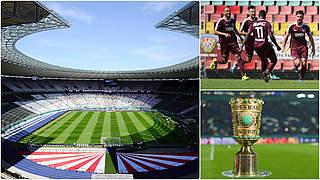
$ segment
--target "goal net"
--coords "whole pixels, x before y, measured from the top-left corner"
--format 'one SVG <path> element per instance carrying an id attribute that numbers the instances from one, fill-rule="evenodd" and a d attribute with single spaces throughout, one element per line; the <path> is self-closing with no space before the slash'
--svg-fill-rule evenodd
<path id="1" fill-rule="evenodd" d="M 119 137 L 101 137 L 101 144 L 104 144 L 106 146 L 110 146 L 108 147 L 113 146 L 121 146 L 121 138 Z"/>

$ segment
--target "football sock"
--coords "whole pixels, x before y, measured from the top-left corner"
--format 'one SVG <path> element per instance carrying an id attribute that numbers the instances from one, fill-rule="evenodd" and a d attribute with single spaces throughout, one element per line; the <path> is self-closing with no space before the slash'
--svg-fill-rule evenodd
<path id="1" fill-rule="evenodd" d="M 302 67 L 300 71 L 299 79 L 302 80 L 303 79 L 306 72 L 306 68 L 307 70 L 306 65 L 302 65 Z"/>
<path id="2" fill-rule="evenodd" d="M 261 69 L 263 72 L 267 69 L 268 63 L 267 61 L 261 61 Z"/>
<path id="3" fill-rule="evenodd" d="M 268 72 L 271 72 L 276 64 L 277 62 L 277 60 L 273 61 L 272 61 L 268 64 L 267 68 Z"/>
<path id="4" fill-rule="evenodd" d="M 241 76 L 244 76 L 245 74 L 244 65 L 244 61 L 240 58 L 241 59 L 237 60 L 238 65 L 241 72 Z"/>

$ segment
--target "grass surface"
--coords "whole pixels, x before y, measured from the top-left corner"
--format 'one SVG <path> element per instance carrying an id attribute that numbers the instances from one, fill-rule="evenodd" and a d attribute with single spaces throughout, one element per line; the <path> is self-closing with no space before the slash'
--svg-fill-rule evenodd
<path id="1" fill-rule="evenodd" d="M 104 137 L 108 138 L 115 137 L 121 137 L 122 144 L 130 144 L 141 141 L 143 142 L 154 141 L 159 138 L 168 134 L 175 129 L 175 125 L 163 119 L 160 115 L 155 112 L 136 112 L 126 111 L 116 112 L 94 111 L 69 111 L 31 134 L 20 141 L 22 143 L 32 142 L 33 143 L 58 144 L 69 144 L 73 143 L 84 144 L 100 144 L 101 138 Z"/>
<path id="2" fill-rule="evenodd" d="M 115 167 L 113 163 L 109 152 L 106 152 L 105 157 L 106 155 L 105 166 L 105 174 L 116 174 L 117 172 Z"/>
<path id="3" fill-rule="evenodd" d="M 319 89 L 319 80 L 305 80 L 301 83 L 298 82 L 298 80 L 270 80 L 269 83 L 265 83 L 262 79 L 251 79 L 247 81 L 243 81 L 239 79 L 201 79 L 201 89 Z"/>
<path id="4" fill-rule="evenodd" d="M 319 179 L 319 145 L 309 144 L 258 144 L 253 146 L 254 151 L 258 154 L 258 169 L 261 170 L 271 171 L 272 175 L 264 178 L 275 179 L 281 179 L 283 178 L 288 179 L 292 178 L 297 179 Z M 232 170 L 233 166 L 233 157 L 236 152 L 240 149 L 240 145 L 215 145 L 213 151 L 213 159 L 211 161 L 212 145 L 201 145 L 201 178 L 212 179 L 217 178 L 221 179 L 226 177 L 222 176 L 222 171 Z"/>

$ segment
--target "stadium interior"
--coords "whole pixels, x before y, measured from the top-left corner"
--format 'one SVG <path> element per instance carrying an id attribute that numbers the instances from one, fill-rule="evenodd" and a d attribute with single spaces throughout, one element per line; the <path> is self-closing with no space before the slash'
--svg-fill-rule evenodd
<path id="1" fill-rule="evenodd" d="M 266 20 L 271 22 L 274 34 L 279 37 L 284 36 L 287 30 L 288 26 L 296 20 L 295 12 L 301 10 L 305 12 L 304 20 L 309 26 L 314 37 L 317 47 L 317 43 L 319 36 L 319 1 L 201 1 L 200 33 L 203 35 L 210 35 L 214 33 L 215 24 L 223 15 L 223 9 L 228 6 L 230 7 L 232 17 L 236 19 L 236 27 L 239 32 L 243 20 L 247 18 L 248 6 L 251 5 L 255 6 L 257 15 L 260 10 L 267 10 L 267 15 Z M 228 63 L 219 65 L 217 69 L 211 70 L 210 65 L 212 58 L 201 57 L 201 72 L 203 77 L 212 78 L 232 78 L 241 77 L 239 72 L 232 74 L 230 72 L 235 61 L 234 57 L 230 56 Z M 278 61 L 274 69 L 274 73 L 278 76 L 280 75 L 282 79 L 296 79 L 298 74 L 294 71 L 293 62 L 288 54 L 282 55 L 277 53 Z M 319 79 L 319 55 L 317 55 L 313 58 L 309 57 L 307 69 L 309 73 L 306 73 L 305 79 L 314 80 Z M 261 71 L 261 64 L 258 56 L 254 55 L 251 63 L 244 64 L 247 74 L 252 77 L 259 76 Z M 245 57 L 244 51 L 242 54 L 243 58 Z M 277 39 L 278 43 L 282 43 Z"/>
<path id="2" fill-rule="evenodd" d="M 58 14 L 36 1 L 1 1 L 1 34 L 2 38 L 1 55 L 1 113 L 2 157 L 1 178 L 39 178 L 88 179 L 96 177 L 108 178 L 113 177 L 118 178 L 123 174 L 132 176 L 122 176 L 122 178 L 172 178 L 176 177 L 185 178 L 199 178 L 199 136 L 198 132 L 199 104 L 198 57 L 168 67 L 136 71 L 100 71 L 66 68 L 45 63 L 27 56 L 15 48 L 16 41 L 30 34 L 49 30 L 71 27 L 71 24 Z M 23 138 L 32 137 L 32 133 L 51 124 L 58 118 L 64 117 L 67 111 L 88 111 L 112 112 L 131 111 L 150 111 L 159 115 L 158 121 L 164 124 L 155 122 L 155 132 L 146 132 L 154 138 L 143 143 L 134 140 L 138 135 L 134 134 L 129 136 L 131 144 L 118 142 L 114 145 L 98 143 L 88 144 L 66 143 L 62 144 L 34 143 L 27 138 L 27 143 L 21 142 Z M 181 32 L 198 38 L 199 30 L 199 2 L 190 2 L 172 14 L 155 26 L 157 28 Z M 154 133 L 160 133 L 159 129 L 165 130 L 173 126 L 175 130 L 166 132 L 157 138 Z M 117 176 L 102 176 L 107 174 L 113 174 Z M 73 159 L 69 159 L 70 154 L 74 154 Z M 45 154 L 48 158 L 41 158 Z"/>

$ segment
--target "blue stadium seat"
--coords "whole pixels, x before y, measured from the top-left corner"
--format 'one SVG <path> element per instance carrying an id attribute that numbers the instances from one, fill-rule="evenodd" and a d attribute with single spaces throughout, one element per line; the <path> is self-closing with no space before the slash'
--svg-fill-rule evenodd
<path id="1" fill-rule="evenodd" d="M 301 6 L 312 6 L 313 2 L 311 1 L 302 1 L 301 4 Z"/>
<path id="2" fill-rule="evenodd" d="M 262 5 L 262 1 L 252 1 L 251 0 L 250 5 L 257 6 L 261 6 Z"/>
<path id="3" fill-rule="evenodd" d="M 288 4 L 288 2 L 286 1 L 276 1 L 276 5 L 279 6 L 287 6 Z"/>
<path id="4" fill-rule="evenodd" d="M 263 4 L 265 6 L 274 6 L 275 2 L 273 1 L 264 1 Z"/>
<path id="5" fill-rule="evenodd" d="M 300 1 L 289 1 L 289 6 L 300 6 Z"/>
<path id="6" fill-rule="evenodd" d="M 225 1 L 225 5 L 228 6 L 232 6 L 236 5 L 236 1 Z"/>
<path id="7" fill-rule="evenodd" d="M 215 6 L 219 5 L 223 5 L 223 1 L 211 1 L 212 5 L 216 5 Z"/>
<path id="8" fill-rule="evenodd" d="M 249 1 L 238 1 L 238 5 L 241 6 L 249 5 Z"/>

